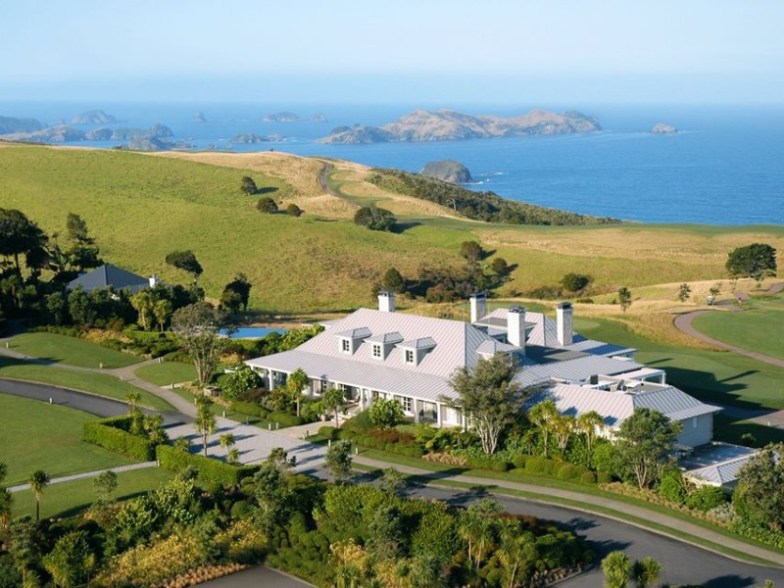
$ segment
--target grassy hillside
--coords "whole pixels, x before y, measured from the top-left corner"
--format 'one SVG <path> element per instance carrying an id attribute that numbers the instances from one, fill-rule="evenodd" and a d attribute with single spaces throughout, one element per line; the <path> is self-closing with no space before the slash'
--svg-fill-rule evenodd
<path id="1" fill-rule="evenodd" d="M 236 154 L 173 154 L 151 156 L 137 153 L 0 144 L 0 206 L 19 208 L 49 232 L 62 231 L 68 211 L 80 214 L 87 222 L 107 260 L 144 275 L 154 272 L 171 281 L 187 281 L 187 276 L 163 264 L 164 255 L 175 249 L 193 248 L 204 268 L 202 284 L 214 298 L 237 271 L 245 272 L 253 284 L 251 306 L 268 311 L 302 313 L 346 309 L 370 303 L 370 286 L 392 265 L 411 277 L 421 264 L 459 264 L 459 243 L 474 238 L 518 267 L 505 293 L 523 292 L 542 285 L 556 284 L 565 273 L 576 271 L 594 275 L 596 289 L 611 292 L 623 284 L 633 288 L 662 283 L 723 278 L 726 253 L 735 246 L 762 240 L 784 251 L 784 227 L 725 228 L 721 227 L 634 225 L 571 227 L 541 227 L 501 225 L 454 218 L 449 210 L 434 203 L 391 192 L 367 182 L 371 170 L 355 163 L 334 161 L 330 182 L 339 195 L 322 194 L 317 178 L 327 160 L 301 158 L 278 153 Z M 407 228 L 398 234 L 372 232 L 355 226 L 350 220 L 358 205 L 372 201 L 395 212 Z M 261 189 L 284 204 L 295 202 L 306 211 L 301 219 L 258 213 L 254 200 L 239 191 L 241 176 L 252 175 Z"/>

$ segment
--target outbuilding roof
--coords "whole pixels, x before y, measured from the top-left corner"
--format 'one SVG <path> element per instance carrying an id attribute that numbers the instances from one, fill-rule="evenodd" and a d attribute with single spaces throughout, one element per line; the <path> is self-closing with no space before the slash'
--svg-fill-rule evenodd
<path id="1" fill-rule="evenodd" d="M 150 283 L 149 279 L 138 275 L 131 272 L 110 264 L 105 264 L 89 272 L 83 274 L 68 283 L 68 288 L 72 290 L 81 287 L 88 292 L 96 289 L 112 287 L 116 290 L 127 289 L 134 293 L 148 287 Z"/>

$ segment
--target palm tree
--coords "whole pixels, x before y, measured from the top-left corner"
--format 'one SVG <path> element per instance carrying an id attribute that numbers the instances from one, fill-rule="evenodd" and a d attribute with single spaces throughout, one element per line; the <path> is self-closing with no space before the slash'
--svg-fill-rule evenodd
<path id="1" fill-rule="evenodd" d="M 636 561 L 633 566 L 632 572 L 632 576 L 638 588 L 648 588 L 660 580 L 662 568 L 661 564 L 653 558 L 649 556 L 640 561 Z"/>
<path id="2" fill-rule="evenodd" d="M 596 411 L 590 411 L 580 415 L 577 419 L 577 425 L 579 429 L 585 437 L 587 454 L 587 459 L 591 459 L 593 452 L 594 443 L 598 433 L 598 429 L 604 425 L 604 418 Z"/>
<path id="3" fill-rule="evenodd" d="M 195 424 L 197 432 L 201 433 L 203 437 L 203 448 L 204 456 L 207 457 L 208 436 L 214 432 L 215 424 L 215 417 L 211 409 L 213 402 L 210 398 L 202 394 L 196 397 L 197 413 Z"/>
<path id="4" fill-rule="evenodd" d="M 537 404 L 529 410 L 529 419 L 539 430 L 542 437 L 543 449 L 543 456 L 549 457 L 549 436 L 552 431 L 553 423 L 559 414 L 555 403 L 552 399 L 548 399 Z"/>
<path id="5" fill-rule="evenodd" d="M 145 289 L 132 296 L 130 301 L 133 308 L 137 310 L 139 317 L 138 321 L 144 331 L 149 330 L 149 316 L 153 310 L 154 301 L 151 293 L 149 290 Z"/>
<path id="6" fill-rule="evenodd" d="M 236 447 L 232 447 L 228 452 L 227 457 L 228 463 L 235 464 L 239 462 L 240 452 Z"/>
<path id="7" fill-rule="evenodd" d="M 37 470 L 31 474 L 29 481 L 30 487 L 36 500 L 36 522 L 40 522 L 40 501 L 44 490 L 50 481 L 48 474 L 42 470 Z"/>
<path id="8" fill-rule="evenodd" d="M 518 575 L 525 569 L 527 565 L 536 561 L 537 557 L 534 536 L 529 532 L 523 532 L 518 521 L 511 519 L 501 522 L 500 543 L 495 553 L 501 566 L 508 588 L 513 588 L 518 585 Z"/>
<path id="9" fill-rule="evenodd" d="M 490 499 L 484 499 L 466 509 L 462 518 L 459 533 L 468 544 L 468 558 L 473 561 L 476 568 L 480 568 L 484 554 L 494 541 L 497 515 L 502 509 L 499 503 Z"/>
<path id="10" fill-rule="evenodd" d="M 289 375 L 286 384 L 289 396 L 296 402 L 296 415 L 300 417 L 300 404 L 303 391 L 310 381 L 306 373 L 300 368 L 299 368 Z"/>
<path id="11" fill-rule="evenodd" d="M 601 563 L 601 567 L 604 573 L 604 584 L 605 588 L 626 588 L 627 584 L 631 577 L 633 565 L 631 559 L 624 553 L 620 551 L 613 551 L 604 558 Z"/>
<path id="12" fill-rule="evenodd" d="M 10 493 L 3 485 L 7 472 L 7 464 L 0 462 L 0 530 L 6 527 L 10 521 L 12 497 Z"/>
<path id="13" fill-rule="evenodd" d="M 152 311 L 156 321 L 158 324 L 162 333 L 166 324 L 173 312 L 173 307 L 170 300 L 162 298 L 154 301 Z"/>
<path id="14" fill-rule="evenodd" d="M 570 439 L 575 429 L 576 423 L 573 416 L 557 414 L 555 418 L 552 421 L 552 428 L 556 439 L 556 443 L 559 449 L 562 458 L 564 455 Z"/>
<path id="15" fill-rule="evenodd" d="M 327 389 L 323 394 L 322 401 L 322 405 L 326 411 L 334 411 L 335 419 L 335 427 L 339 429 L 339 411 L 343 406 L 345 402 L 345 392 L 341 389 L 336 387 Z"/>
<path id="16" fill-rule="evenodd" d="M 140 392 L 131 392 L 127 394 L 127 400 L 129 408 L 129 414 L 134 415 L 137 410 L 137 405 L 141 398 Z"/>
<path id="17" fill-rule="evenodd" d="M 227 458 L 230 449 L 234 446 L 236 442 L 233 434 L 231 433 L 220 434 L 219 440 L 219 444 L 222 448 L 227 449 Z"/>

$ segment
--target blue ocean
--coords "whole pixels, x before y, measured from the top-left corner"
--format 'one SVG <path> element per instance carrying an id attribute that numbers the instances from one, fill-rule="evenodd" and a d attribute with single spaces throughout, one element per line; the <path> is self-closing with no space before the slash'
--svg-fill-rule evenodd
<path id="1" fill-rule="evenodd" d="M 85 110 L 100 108 L 122 121 L 112 126 L 145 128 L 159 122 L 173 129 L 177 139 L 189 142 L 196 149 L 247 151 L 269 150 L 346 159 L 373 166 L 398 168 L 416 173 L 431 159 L 456 159 L 468 167 L 476 181 L 468 188 L 491 191 L 508 198 L 588 214 L 641 222 L 734 225 L 767 224 L 784 225 L 784 106 L 664 106 L 572 105 L 543 107 L 559 111 L 575 109 L 598 118 L 603 131 L 590 134 L 418 143 L 360 145 L 323 145 L 315 141 L 337 126 L 360 124 L 380 125 L 414 109 L 448 107 L 471 114 L 513 115 L 526 112 L 533 106 L 427 105 L 351 106 L 342 105 L 214 103 L 206 104 L 0 102 L 0 116 L 34 117 L 48 124 L 69 120 Z M 239 133 L 282 136 L 281 140 L 253 145 L 231 145 L 230 138 Z M 263 122 L 263 116 L 282 111 L 295 112 L 302 120 L 291 123 Z M 672 124 L 681 131 L 673 135 L 652 135 L 649 130 L 657 121 Z M 113 147 L 117 142 L 77 142 L 80 146 Z M 326 115 L 328 123 L 309 121 L 316 113 Z M 204 122 L 197 120 L 197 113 L 202 113 Z"/>

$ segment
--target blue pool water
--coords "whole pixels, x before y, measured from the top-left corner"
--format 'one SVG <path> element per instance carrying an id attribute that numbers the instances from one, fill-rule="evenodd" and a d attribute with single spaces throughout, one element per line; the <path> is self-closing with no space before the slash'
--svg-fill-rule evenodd
<path id="1" fill-rule="evenodd" d="M 286 330 L 278 328 L 256 327 L 239 327 L 228 336 L 232 339 L 256 339 L 263 338 L 272 333 L 285 334 Z M 227 331 L 225 329 L 220 332 L 223 335 L 227 335 Z"/>

